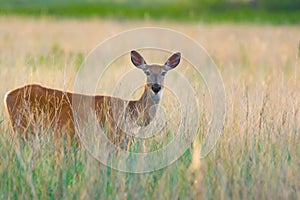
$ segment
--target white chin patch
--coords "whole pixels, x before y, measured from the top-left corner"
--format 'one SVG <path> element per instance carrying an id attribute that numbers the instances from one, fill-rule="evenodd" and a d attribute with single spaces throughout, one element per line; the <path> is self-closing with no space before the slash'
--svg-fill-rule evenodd
<path id="1" fill-rule="evenodd" d="M 152 92 L 151 93 L 151 99 L 155 102 L 157 103 L 161 100 L 162 96 L 162 90 L 161 90 L 156 94 Z"/>

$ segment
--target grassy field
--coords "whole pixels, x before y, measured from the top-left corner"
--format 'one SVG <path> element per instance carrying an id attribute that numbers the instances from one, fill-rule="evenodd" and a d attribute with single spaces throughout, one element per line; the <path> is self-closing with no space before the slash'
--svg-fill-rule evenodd
<path id="1" fill-rule="evenodd" d="M 161 26 L 171 28 L 186 34 L 203 45 L 213 58 L 218 66 L 224 82 L 227 98 L 227 114 L 224 130 L 213 152 L 203 159 L 199 159 L 199 144 L 205 136 L 203 134 L 208 126 L 208 116 L 202 115 L 199 130 L 199 136 L 196 141 L 177 162 L 161 170 L 143 174 L 133 174 L 120 172 L 109 168 L 99 163 L 82 147 L 70 149 L 56 148 L 51 143 L 27 145 L 22 143 L 13 143 L 9 140 L 11 131 L 5 113 L 4 106 L 0 106 L 0 199 L 60 199 L 140 199 L 144 198 L 155 199 L 299 199 L 300 183 L 300 116 L 299 109 L 300 105 L 299 68 L 299 26 L 273 26 L 221 24 L 211 25 L 196 23 L 188 23 L 124 21 L 93 19 L 86 20 L 43 18 L 24 18 L 8 16 L 0 18 L 0 70 L 0 98 L 2 99 L 7 91 L 24 84 L 34 82 L 57 88 L 72 90 L 76 73 L 82 62 L 85 55 L 100 42 L 110 36 L 126 29 L 147 26 Z M 207 95 L 201 99 L 203 113 L 207 112 Z M 115 79 L 112 75 L 105 83 L 111 85 Z M 123 66 L 131 67 L 129 61 Z"/>

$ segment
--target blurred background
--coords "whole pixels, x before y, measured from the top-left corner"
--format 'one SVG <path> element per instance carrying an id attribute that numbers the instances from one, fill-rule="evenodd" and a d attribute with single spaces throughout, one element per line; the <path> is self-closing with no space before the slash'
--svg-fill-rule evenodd
<path id="1" fill-rule="evenodd" d="M 67 0 L 51 0 L 47 1 L 41 0 L 34 0 L 30 1 L 26 0 L 0 0 L 0 14 L 5 14 L 46 15 L 60 16 L 64 17 L 68 16 L 77 17 L 86 17 L 93 16 L 110 17 L 121 19 L 125 18 L 136 19 L 182 20 L 212 22 L 265 22 L 277 24 L 280 23 L 299 23 L 300 19 L 300 0 L 214 0 L 126 0 Z"/>

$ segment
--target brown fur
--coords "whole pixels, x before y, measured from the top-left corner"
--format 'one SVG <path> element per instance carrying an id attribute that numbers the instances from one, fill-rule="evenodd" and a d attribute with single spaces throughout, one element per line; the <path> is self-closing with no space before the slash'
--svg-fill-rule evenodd
<path id="1" fill-rule="evenodd" d="M 126 112 L 130 113 L 131 120 L 137 121 L 140 126 L 145 126 L 149 124 L 152 118 L 147 112 L 147 108 L 152 106 L 154 103 L 147 98 L 147 86 L 140 99 L 129 101 L 117 98 L 105 96 L 91 96 L 79 94 L 75 94 L 54 89 L 35 84 L 27 85 L 8 92 L 5 96 L 4 101 L 8 117 L 11 123 L 14 132 L 21 134 L 23 138 L 27 138 L 29 133 L 37 133 L 41 131 L 41 127 L 45 131 L 51 130 L 54 134 L 55 141 L 62 134 L 73 141 L 75 137 L 75 131 L 74 118 L 72 110 L 73 97 L 79 98 L 80 102 L 77 106 L 83 106 L 86 101 L 94 100 L 93 103 L 94 108 L 84 108 L 87 109 L 94 109 L 95 112 L 100 125 L 103 126 L 106 122 L 109 126 L 109 132 L 108 137 L 114 144 L 119 144 L 125 139 L 122 132 L 116 125 L 115 127 L 113 112 L 111 107 L 112 102 L 128 103 Z"/>

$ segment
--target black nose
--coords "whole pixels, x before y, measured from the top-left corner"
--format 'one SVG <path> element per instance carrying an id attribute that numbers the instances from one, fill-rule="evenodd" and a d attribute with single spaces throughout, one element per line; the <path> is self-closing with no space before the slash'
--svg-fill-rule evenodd
<path id="1" fill-rule="evenodd" d="M 152 85 L 152 89 L 154 93 L 158 93 L 161 89 L 161 85 L 160 85 L 156 83 Z"/>

